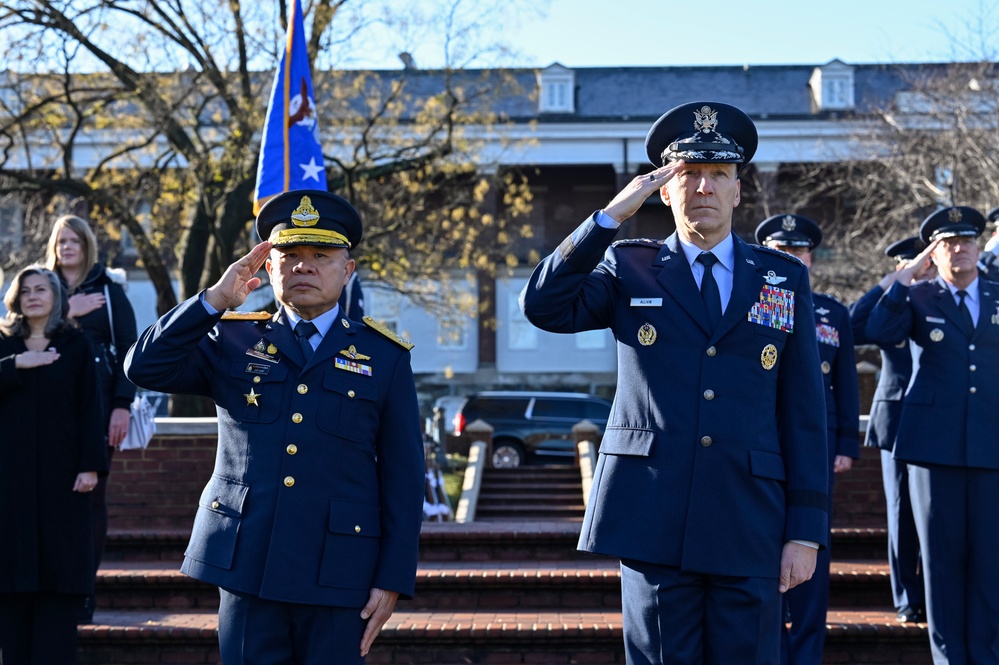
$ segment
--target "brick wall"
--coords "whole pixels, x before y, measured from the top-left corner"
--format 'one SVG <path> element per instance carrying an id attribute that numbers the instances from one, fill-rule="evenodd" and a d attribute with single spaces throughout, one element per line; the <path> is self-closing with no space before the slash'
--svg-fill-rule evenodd
<path id="1" fill-rule="evenodd" d="M 108 494 L 109 524 L 111 530 L 190 530 L 201 492 L 211 475 L 214 466 L 217 434 L 214 418 L 200 419 L 157 419 L 158 432 L 145 450 L 118 451 L 114 457 L 109 481 Z"/>
<path id="2" fill-rule="evenodd" d="M 157 419 L 158 432 L 146 450 L 119 451 L 114 457 L 108 491 L 110 529 L 115 530 L 189 530 L 202 489 L 209 479 L 214 465 L 217 436 L 214 418 L 198 419 Z M 862 447 L 860 460 L 856 461 L 852 470 L 837 477 L 834 493 L 833 527 L 884 527 L 886 514 L 880 467 L 880 451 Z"/>

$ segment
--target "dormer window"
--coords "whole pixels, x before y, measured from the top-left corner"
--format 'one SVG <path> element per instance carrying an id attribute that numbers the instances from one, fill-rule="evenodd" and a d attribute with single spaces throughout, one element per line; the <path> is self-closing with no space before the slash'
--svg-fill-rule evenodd
<path id="1" fill-rule="evenodd" d="M 813 108 L 814 112 L 851 110 L 855 107 L 854 92 L 854 68 L 836 59 L 823 66 L 815 68 L 809 81 L 812 95 Z"/>
<path id="2" fill-rule="evenodd" d="M 575 76 L 573 71 L 555 63 L 539 71 L 538 75 L 539 91 L 540 89 L 538 111 L 542 113 L 574 113 Z"/>

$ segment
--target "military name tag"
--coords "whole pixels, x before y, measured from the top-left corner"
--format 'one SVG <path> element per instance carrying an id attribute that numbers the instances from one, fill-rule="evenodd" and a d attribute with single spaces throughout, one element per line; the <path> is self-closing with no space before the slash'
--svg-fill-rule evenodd
<path id="1" fill-rule="evenodd" d="M 633 307 L 662 307 L 662 298 L 653 298 L 632 298 L 629 304 Z"/>
<path id="2" fill-rule="evenodd" d="M 816 331 L 818 342 L 837 347 L 840 345 L 839 334 L 838 330 L 834 327 L 825 323 L 816 324 Z"/>
<path id="3" fill-rule="evenodd" d="M 786 332 L 793 332 L 794 314 L 794 292 L 790 290 L 781 288 L 767 283 L 761 290 L 759 300 L 749 311 L 747 318 L 749 322 L 760 324 Z"/>
<path id="4" fill-rule="evenodd" d="M 928 316 L 926 316 L 925 320 L 930 323 L 943 324 L 947 321 L 943 318 Z"/>
<path id="5" fill-rule="evenodd" d="M 346 358 L 335 357 L 335 368 L 367 376 L 373 376 L 371 366 L 345 359 Z"/>
<path id="6" fill-rule="evenodd" d="M 270 370 L 270 366 L 265 365 L 256 363 L 249 363 L 246 368 L 246 373 L 261 375 L 267 375 Z"/>

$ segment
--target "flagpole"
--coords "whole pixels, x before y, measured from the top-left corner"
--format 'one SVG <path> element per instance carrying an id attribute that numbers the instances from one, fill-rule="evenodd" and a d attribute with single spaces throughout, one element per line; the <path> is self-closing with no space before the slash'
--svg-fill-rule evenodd
<path id="1" fill-rule="evenodd" d="M 291 72 L 291 67 L 294 33 L 296 22 L 296 13 L 298 9 L 298 2 L 294 1 L 292 5 L 292 14 L 287 34 L 286 45 L 286 51 L 284 59 L 284 103 L 283 107 L 286 115 L 290 106 Z M 290 187 L 290 145 L 289 138 L 290 124 L 286 118 L 282 121 L 283 131 L 283 144 L 284 162 L 283 191 L 288 191 Z"/>

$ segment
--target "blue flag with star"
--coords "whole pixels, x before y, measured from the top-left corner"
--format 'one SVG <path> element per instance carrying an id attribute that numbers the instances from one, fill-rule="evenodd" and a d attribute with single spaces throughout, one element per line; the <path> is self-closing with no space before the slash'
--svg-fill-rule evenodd
<path id="1" fill-rule="evenodd" d="M 284 49 L 274 81 L 263 130 L 254 197 L 254 209 L 255 215 L 267 199 L 282 192 L 301 189 L 328 190 L 321 147 L 319 127 L 305 37 L 301 4 L 300 0 L 294 0 Z"/>

